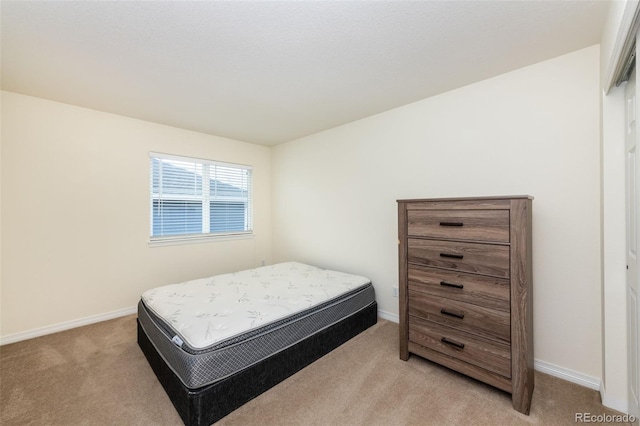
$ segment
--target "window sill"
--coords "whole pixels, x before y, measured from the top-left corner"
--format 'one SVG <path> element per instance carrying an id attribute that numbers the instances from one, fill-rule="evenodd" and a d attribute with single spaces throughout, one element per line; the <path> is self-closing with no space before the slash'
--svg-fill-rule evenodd
<path id="1" fill-rule="evenodd" d="M 179 245 L 190 244 L 208 243 L 209 242 L 234 240 L 251 239 L 255 236 L 252 232 L 248 232 L 244 233 L 231 234 L 207 235 L 186 236 L 164 237 L 158 237 L 150 239 L 148 243 L 149 247 L 155 247 Z"/>

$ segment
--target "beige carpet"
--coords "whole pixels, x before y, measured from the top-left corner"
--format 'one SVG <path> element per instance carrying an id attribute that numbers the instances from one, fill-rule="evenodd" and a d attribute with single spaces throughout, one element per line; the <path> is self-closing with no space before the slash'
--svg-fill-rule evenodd
<path id="1" fill-rule="evenodd" d="M 482 425 L 515 425 L 519 424 L 574 425 L 576 413 L 619 414 L 603 407 L 597 392 L 536 372 L 536 384 L 530 416 L 521 415 L 511 408 L 510 395 L 414 356 L 407 363 L 398 359 L 398 326 L 381 319 L 378 324 L 221 420 L 220 425 Z M 0 424 L 7 425 L 181 425 L 180 419 L 137 345 L 135 315 L 0 347 Z"/>

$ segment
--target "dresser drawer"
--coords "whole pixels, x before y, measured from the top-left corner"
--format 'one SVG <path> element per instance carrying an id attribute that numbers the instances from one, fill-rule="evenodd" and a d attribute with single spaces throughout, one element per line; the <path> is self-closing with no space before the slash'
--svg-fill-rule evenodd
<path id="1" fill-rule="evenodd" d="M 509 210 L 407 210 L 408 235 L 435 238 L 499 242 L 509 243 Z"/>
<path id="2" fill-rule="evenodd" d="M 474 334 L 478 336 L 503 342 L 508 344 L 510 340 L 510 313 L 473 304 L 441 297 L 436 297 L 414 290 L 410 288 L 408 292 L 409 299 L 408 306 L 410 316 L 419 317 L 446 326 Z"/>
<path id="3" fill-rule="evenodd" d="M 418 239 L 414 238 L 408 238 L 408 262 L 421 265 L 479 274 L 503 278 L 509 278 L 510 269 L 509 258 L 510 246 L 488 244 Z"/>
<path id="4" fill-rule="evenodd" d="M 428 295 L 453 299 L 507 312 L 510 312 L 510 283 L 508 279 L 461 273 L 413 265 L 408 265 L 408 286 L 409 290 L 423 293 Z"/>
<path id="5" fill-rule="evenodd" d="M 507 378 L 511 377 L 511 361 L 510 346 L 482 338 L 428 321 L 409 316 L 409 340 L 423 346 L 501 375 Z"/>

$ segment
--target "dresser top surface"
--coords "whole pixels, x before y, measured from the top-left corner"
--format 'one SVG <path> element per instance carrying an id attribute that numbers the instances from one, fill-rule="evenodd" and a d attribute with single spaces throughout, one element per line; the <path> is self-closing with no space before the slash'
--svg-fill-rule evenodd
<path id="1" fill-rule="evenodd" d="M 523 199 L 529 199 L 533 201 L 534 197 L 530 195 L 513 195 L 509 196 L 489 196 L 481 197 L 483 196 L 473 197 L 462 197 L 440 198 L 433 198 L 411 199 L 398 199 L 397 202 L 400 203 L 428 202 L 433 201 L 471 201 L 494 200 L 500 200 Z"/>

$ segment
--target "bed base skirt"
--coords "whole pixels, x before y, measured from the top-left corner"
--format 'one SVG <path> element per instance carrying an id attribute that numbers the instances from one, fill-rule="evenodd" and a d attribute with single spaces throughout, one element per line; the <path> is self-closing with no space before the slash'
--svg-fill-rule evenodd
<path id="1" fill-rule="evenodd" d="M 138 343 L 153 370 L 186 426 L 203 426 L 212 424 L 259 395 L 373 325 L 377 322 L 377 304 L 374 302 L 366 308 L 335 324 L 308 337 L 292 346 L 237 373 L 213 384 L 196 389 L 190 389 L 185 386 L 167 365 L 158 353 L 138 322 Z"/>

